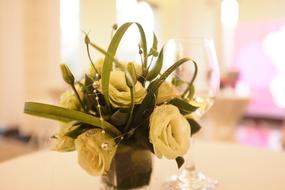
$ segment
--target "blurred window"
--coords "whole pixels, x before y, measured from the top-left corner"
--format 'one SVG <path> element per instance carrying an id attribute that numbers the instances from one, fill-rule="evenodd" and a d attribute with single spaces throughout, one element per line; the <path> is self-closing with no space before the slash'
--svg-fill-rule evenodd
<path id="1" fill-rule="evenodd" d="M 71 69 L 73 73 L 77 76 L 80 74 L 80 69 L 78 68 L 80 64 L 78 64 L 80 61 L 79 49 L 80 33 L 80 0 L 60 0 L 60 17 L 61 39 L 61 62 L 67 64 Z"/>
<path id="2" fill-rule="evenodd" d="M 153 34 L 155 23 L 154 17 L 154 13 L 153 9 L 150 4 L 144 1 L 130 0 L 116 0 L 117 20 L 117 24 L 120 25 L 126 22 L 136 22 L 140 23 L 143 27 L 145 31 L 148 45 L 152 43 Z M 136 27 L 132 26 L 126 33 L 126 37 L 122 40 L 120 49 L 118 53 L 119 59 L 131 61 L 135 61 L 139 62 L 140 59 L 138 55 L 138 45 L 140 40 L 140 36 Z"/>
<path id="3" fill-rule="evenodd" d="M 223 0 L 221 6 L 221 20 L 223 24 L 230 27 L 231 26 L 235 27 L 237 25 L 239 17 L 239 5 L 237 1 L 238 0 Z"/>

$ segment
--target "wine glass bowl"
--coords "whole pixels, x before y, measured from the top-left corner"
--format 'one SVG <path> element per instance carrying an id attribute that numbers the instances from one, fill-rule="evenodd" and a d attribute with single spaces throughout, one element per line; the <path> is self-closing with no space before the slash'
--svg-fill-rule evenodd
<path id="1" fill-rule="evenodd" d="M 219 90 L 220 78 L 219 68 L 214 45 L 213 40 L 202 38 L 188 38 L 184 39 L 171 39 L 166 43 L 165 48 L 167 62 L 172 63 L 182 58 L 189 58 L 193 61 L 188 61 L 179 67 L 174 74 L 175 81 L 179 81 L 178 89 L 181 96 L 192 104 L 197 106 L 198 108 L 195 112 L 191 113 L 191 117 L 199 118 L 210 109 Z M 207 177 L 203 172 L 197 171 L 193 160 L 188 158 L 184 167 L 178 174 L 171 177 L 164 185 L 163 189 L 180 190 L 210 190 L 215 188 L 217 184 L 217 181 Z M 195 63 L 197 67 L 195 68 Z"/>
<path id="2" fill-rule="evenodd" d="M 202 38 L 187 38 L 185 39 L 173 39 L 169 40 L 166 44 L 166 52 L 168 61 L 176 61 L 184 57 L 192 59 L 193 61 L 189 61 L 185 63 L 178 68 L 175 73 L 175 77 L 179 80 L 185 82 L 179 86 L 180 93 L 184 92 L 188 85 L 192 81 L 195 71 L 195 67 L 193 62 L 196 62 L 198 70 L 194 81 L 193 82 L 194 90 L 195 92 L 189 101 L 199 106 L 199 109 L 195 113 L 199 118 L 206 112 L 207 112 L 214 102 L 214 98 L 219 90 L 220 78 L 219 68 L 215 50 L 213 40 L 206 39 Z"/>

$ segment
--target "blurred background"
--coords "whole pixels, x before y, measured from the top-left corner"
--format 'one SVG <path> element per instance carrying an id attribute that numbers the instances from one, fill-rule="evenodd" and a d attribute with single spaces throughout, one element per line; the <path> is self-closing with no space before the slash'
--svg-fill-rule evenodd
<path id="1" fill-rule="evenodd" d="M 0 161 L 48 147 L 50 137 L 56 128 L 57 123 L 49 120 L 23 115 L 23 106 L 25 101 L 36 101 L 57 104 L 60 95 L 66 88 L 61 76 L 59 68 L 60 63 L 67 63 L 78 80 L 89 67 L 84 41 L 84 34 L 88 33 L 93 42 L 106 49 L 111 38 L 112 28 L 113 23 L 121 24 L 127 21 L 135 21 L 141 23 L 146 30 L 147 36 L 152 37 L 152 31 L 156 32 L 160 45 L 172 38 L 203 37 L 209 38 L 214 40 L 221 73 L 221 89 L 212 108 L 200 121 L 205 126 L 197 138 L 205 139 L 211 141 L 220 141 L 258 147 L 275 151 L 282 151 L 283 139 L 285 135 L 284 125 L 285 113 L 285 51 L 285 0 L 279 0 L 138 0 L 0 0 Z M 128 57 L 137 52 L 136 46 L 132 45 L 130 41 L 137 43 L 138 37 L 135 30 L 129 30 L 128 35 L 128 42 L 120 47 L 121 58 Z M 98 53 L 92 51 L 92 56 L 100 58 Z"/>

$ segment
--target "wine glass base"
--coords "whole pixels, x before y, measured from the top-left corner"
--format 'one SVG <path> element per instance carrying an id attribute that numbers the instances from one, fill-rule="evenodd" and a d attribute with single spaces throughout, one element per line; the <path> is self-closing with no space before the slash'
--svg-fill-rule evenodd
<path id="1" fill-rule="evenodd" d="M 170 190 L 214 190 L 217 186 L 218 185 L 218 181 L 208 177 L 203 173 L 195 170 L 182 170 L 180 174 L 178 175 L 171 176 L 163 185 L 163 189 Z"/>

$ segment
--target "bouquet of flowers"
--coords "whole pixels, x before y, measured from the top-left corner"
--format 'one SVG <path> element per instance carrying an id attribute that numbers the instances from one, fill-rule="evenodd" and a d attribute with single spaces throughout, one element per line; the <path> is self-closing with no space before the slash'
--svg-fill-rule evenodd
<path id="1" fill-rule="evenodd" d="M 53 136 L 57 142 L 55 149 L 59 151 L 77 151 L 79 164 L 91 175 L 100 176 L 110 176 L 110 172 L 114 170 L 121 172 L 120 178 L 125 175 L 120 170 L 126 170 L 126 168 L 118 169 L 118 163 L 113 167 L 115 160 L 126 161 L 129 167 L 146 161 L 146 153 L 153 153 L 159 158 L 175 159 L 179 167 L 184 163 L 183 156 L 189 148 L 189 138 L 201 128 L 191 115 L 199 107 L 190 103 L 194 93 L 193 83 L 197 73 L 197 64 L 189 58 L 180 59 L 164 72 L 160 73 L 163 63 L 163 47 L 158 51 L 158 40 L 154 33 L 152 46 L 148 49 L 144 31 L 141 25 L 137 23 L 125 23 L 117 29 L 106 51 L 92 42 L 86 34 L 85 42 L 91 65 L 90 71 L 83 79 L 76 81 L 72 73 L 66 65 L 62 64 L 61 69 L 64 81 L 71 87 L 72 91 L 68 91 L 61 95 L 60 106 L 31 102 L 25 102 L 25 113 L 61 121 L 59 132 Z M 132 62 L 124 63 L 116 59 L 116 52 L 122 38 L 127 30 L 132 25 L 136 25 L 140 34 L 141 40 L 137 49 L 141 57 L 141 65 Z M 186 83 L 174 77 L 171 82 L 166 82 L 166 78 L 182 64 L 188 61 L 194 62 L 195 72 L 191 81 L 186 84 L 187 88 L 179 93 L 176 87 Z M 103 54 L 104 58 L 94 63 L 89 52 L 90 47 L 94 48 Z M 130 180 L 136 176 L 132 173 L 128 178 L 128 183 L 125 187 L 134 187 L 142 180 L 142 176 L 138 179 Z M 132 155 L 131 159 L 119 156 L 131 150 L 141 150 L 137 156 Z M 144 165 L 144 170 L 148 169 L 147 173 L 151 173 L 151 167 Z M 146 179 L 144 174 L 146 181 L 141 183 L 148 183 L 149 179 Z M 111 179 L 106 181 L 112 185 Z M 121 185 L 127 182 L 122 180 Z M 130 186 L 131 181 L 136 181 Z M 135 170 L 139 170 L 138 166 Z"/>

